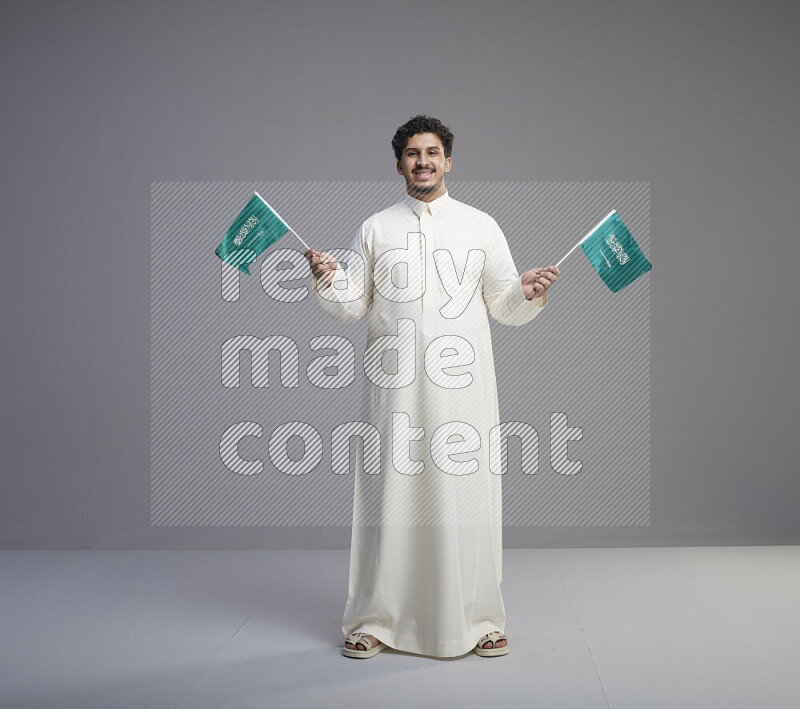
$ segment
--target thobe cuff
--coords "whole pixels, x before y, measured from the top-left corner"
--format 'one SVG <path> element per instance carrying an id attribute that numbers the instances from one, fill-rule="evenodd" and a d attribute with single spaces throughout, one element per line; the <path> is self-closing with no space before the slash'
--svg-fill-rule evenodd
<path id="1" fill-rule="evenodd" d="M 507 301 L 506 315 L 503 317 L 501 322 L 506 325 L 517 326 L 527 323 L 535 317 L 546 305 L 548 301 L 547 291 L 541 296 L 531 299 L 525 297 L 522 285 L 521 278 L 516 278 L 506 297 Z"/>
<path id="2" fill-rule="evenodd" d="M 369 301 L 362 293 L 358 292 L 358 298 L 353 298 L 354 292 L 351 286 L 345 289 L 333 288 L 332 283 L 340 278 L 344 283 L 349 283 L 345 271 L 338 263 L 328 284 L 322 281 L 312 274 L 312 290 L 316 295 L 318 301 L 324 310 L 337 319 L 345 321 L 353 319 L 358 319 L 365 316 L 369 306 Z"/>
<path id="3" fill-rule="evenodd" d="M 331 290 L 335 293 L 343 293 L 347 291 L 347 289 L 341 289 L 333 288 L 332 284 L 336 279 L 342 279 L 344 283 L 348 283 L 345 270 L 337 262 L 337 266 L 332 273 L 333 275 L 327 283 L 322 282 L 316 276 L 312 276 L 312 287 L 318 294 Z"/>

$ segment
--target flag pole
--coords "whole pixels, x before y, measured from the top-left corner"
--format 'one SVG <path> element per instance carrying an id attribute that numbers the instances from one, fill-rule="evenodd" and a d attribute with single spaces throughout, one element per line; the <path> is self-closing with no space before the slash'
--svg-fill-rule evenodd
<path id="1" fill-rule="evenodd" d="M 290 226 L 289 229 L 301 242 L 307 249 L 311 249 L 310 248 L 305 242 Z"/>
<path id="2" fill-rule="evenodd" d="M 287 226 L 288 230 L 296 236 L 307 249 L 311 249 L 305 242 L 288 224 L 278 213 L 258 192 L 254 190 L 254 194 L 272 211 L 273 211 L 278 218 Z"/>
<path id="3" fill-rule="evenodd" d="M 577 248 L 593 234 L 604 222 L 617 211 L 613 208 L 612 211 L 601 220 L 593 229 L 570 250 L 556 265 L 557 269 L 561 263 Z"/>

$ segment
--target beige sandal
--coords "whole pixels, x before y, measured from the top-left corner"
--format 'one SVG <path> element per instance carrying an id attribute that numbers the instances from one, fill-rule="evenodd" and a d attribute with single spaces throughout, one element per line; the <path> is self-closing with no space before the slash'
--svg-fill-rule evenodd
<path id="1" fill-rule="evenodd" d="M 353 644 L 354 648 L 343 647 L 343 654 L 348 657 L 357 658 L 370 658 L 382 651 L 387 646 L 379 640 L 377 645 L 373 647 L 370 639 L 366 637 L 367 633 L 363 632 L 354 632 L 347 636 L 345 642 L 349 642 Z M 366 649 L 362 650 L 357 649 L 356 644 L 362 643 Z"/>
<path id="2" fill-rule="evenodd" d="M 474 649 L 475 653 L 484 657 L 498 656 L 507 654 L 510 650 L 508 643 L 507 636 L 499 631 L 493 631 L 481 637 Z M 506 640 L 506 645 L 501 647 L 495 647 L 497 641 Z M 487 641 L 492 641 L 492 648 L 482 648 Z"/>

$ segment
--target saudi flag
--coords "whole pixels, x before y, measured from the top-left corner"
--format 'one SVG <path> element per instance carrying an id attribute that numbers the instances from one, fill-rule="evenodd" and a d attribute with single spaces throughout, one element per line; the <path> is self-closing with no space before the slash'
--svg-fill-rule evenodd
<path id="1" fill-rule="evenodd" d="M 652 265 L 645 256 L 617 212 L 612 210 L 579 244 L 587 258 L 597 273 L 612 292 L 620 291 L 646 272 L 652 269 Z"/>
<path id="2" fill-rule="evenodd" d="M 249 267 L 268 247 L 290 231 L 296 234 L 256 191 L 233 222 L 216 251 L 217 256 L 230 265 L 250 276 Z"/>

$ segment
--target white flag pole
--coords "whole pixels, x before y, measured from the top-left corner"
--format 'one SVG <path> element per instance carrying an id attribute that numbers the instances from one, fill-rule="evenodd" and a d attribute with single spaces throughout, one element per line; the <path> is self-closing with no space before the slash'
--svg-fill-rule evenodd
<path id="1" fill-rule="evenodd" d="M 255 195 L 272 211 L 276 214 L 281 221 L 286 225 L 290 232 L 294 234 L 308 250 L 310 248 L 304 241 L 288 224 L 278 213 L 257 191 L 254 191 Z"/>
<path id="2" fill-rule="evenodd" d="M 593 229 L 570 250 L 556 265 L 557 268 L 568 256 L 594 233 L 603 223 L 613 215 L 616 211 L 614 208 L 610 213 L 603 218 Z"/>
<path id="3" fill-rule="evenodd" d="M 290 226 L 289 229 L 301 242 L 307 249 L 311 249 L 310 248 L 305 242 Z"/>

